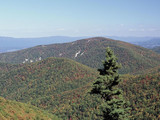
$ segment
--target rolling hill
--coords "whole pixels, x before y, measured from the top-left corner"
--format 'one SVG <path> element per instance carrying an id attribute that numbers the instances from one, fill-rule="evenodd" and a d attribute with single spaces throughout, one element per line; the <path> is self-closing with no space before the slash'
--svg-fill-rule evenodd
<path id="1" fill-rule="evenodd" d="M 158 37 L 156 38 L 150 38 L 149 40 L 143 41 L 138 41 L 134 43 L 136 44 L 143 47 L 151 49 L 155 47 L 160 46 L 160 38 Z"/>
<path id="2" fill-rule="evenodd" d="M 52 108 L 52 109 L 62 103 L 65 104 L 65 102 L 69 102 L 70 98 L 66 101 L 64 101 L 63 94 L 71 93 L 66 96 L 67 98 L 71 97 L 71 99 L 75 95 L 76 95 L 74 91 L 78 91 L 77 89 L 81 89 L 87 86 L 91 85 L 92 82 L 97 74 L 97 72 L 93 69 L 69 59 L 59 58 L 48 58 L 46 59 L 38 62 L 27 64 L 20 65 L 18 68 L 11 70 L 6 72 L 0 76 L 0 96 L 2 96 L 8 99 L 10 99 L 27 103 L 30 103 L 41 108 L 46 109 Z"/>
<path id="3" fill-rule="evenodd" d="M 17 68 L 9 70 L 3 73 L 0 77 L 0 95 L 6 98 L 27 103 L 31 104 L 40 108 L 48 110 L 57 116 L 63 119 L 93 119 L 98 120 L 95 115 L 97 113 L 99 100 L 96 96 L 93 96 L 88 93 L 94 80 L 95 80 L 98 74 L 95 70 L 69 59 L 63 58 L 48 58 L 38 62 L 19 65 Z M 123 89 L 125 97 L 131 104 L 131 114 L 130 118 L 134 119 L 137 118 L 143 119 L 144 118 L 150 119 L 151 118 L 157 119 L 159 116 L 159 92 L 160 94 L 159 87 L 159 77 L 160 75 L 158 69 L 160 68 L 155 68 L 155 72 L 151 73 L 149 69 L 147 74 L 134 76 L 130 75 L 121 76 L 122 81 L 119 87 Z"/>
<path id="4" fill-rule="evenodd" d="M 7 100 L 1 97 L 0 98 L 0 120 L 62 120 L 60 119 L 59 118 L 55 116 L 50 113 L 50 114 L 45 111 L 42 110 L 38 108 L 31 105 L 29 105 L 27 104 L 14 101 Z"/>
<path id="5" fill-rule="evenodd" d="M 14 63 L 23 63 L 34 62 L 50 57 L 64 57 L 69 58 L 88 66 L 94 68 L 100 68 L 102 65 L 102 61 L 105 57 L 105 48 L 109 46 L 115 53 L 118 58 L 119 63 L 121 63 L 123 67 L 120 71 L 120 73 L 133 73 L 144 70 L 160 65 L 160 55 L 155 53 L 152 51 L 145 48 L 144 48 L 130 44 L 125 42 L 113 40 L 111 39 L 99 37 L 95 37 L 95 38 L 84 39 L 69 43 L 59 44 L 43 45 L 30 48 L 14 52 L 4 53 L 0 54 L 0 60 L 1 62 Z"/>

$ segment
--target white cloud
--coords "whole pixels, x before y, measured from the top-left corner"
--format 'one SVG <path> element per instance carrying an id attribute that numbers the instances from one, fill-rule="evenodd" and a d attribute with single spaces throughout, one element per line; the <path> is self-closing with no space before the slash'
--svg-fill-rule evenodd
<path id="1" fill-rule="evenodd" d="M 160 31 L 160 29 L 159 29 L 152 28 L 148 29 L 148 31 L 152 31 L 152 32 L 156 31 Z"/>
<path id="2" fill-rule="evenodd" d="M 64 28 L 59 28 L 55 30 L 59 31 L 64 31 L 66 29 Z"/>
<path id="3" fill-rule="evenodd" d="M 137 29 L 133 28 L 131 28 L 127 31 L 134 32 L 153 32 L 160 31 L 160 29 L 150 28 L 141 28 Z"/>
<path id="4" fill-rule="evenodd" d="M 138 30 L 131 28 L 130 27 L 129 31 L 133 32 Z"/>
<path id="5" fill-rule="evenodd" d="M 146 32 L 146 30 L 142 28 L 143 29 L 138 30 L 144 32 L 145 30 Z"/>
<path id="6" fill-rule="evenodd" d="M 126 26 L 124 24 L 120 24 L 121 28 L 122 27 Z"/>

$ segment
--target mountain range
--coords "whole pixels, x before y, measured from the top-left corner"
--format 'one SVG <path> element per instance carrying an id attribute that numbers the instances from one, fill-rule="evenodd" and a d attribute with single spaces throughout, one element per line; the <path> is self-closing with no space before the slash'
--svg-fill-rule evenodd
<path id="1" fill-rule="evenodd" d="M 1 53 L 0 56 L 0 60 L 1 62 L 12 63 L 29 63 L 34 62 L 51 57 L 62 57 L 69 58 L 88 66 L 94 68 L 101 68 L 102 66 L 102 60 L 104 60 L 105 56 L 104 57 L 106 47 L 111 47 L 115 53 L 118 58 L 119 63 L 123 64 L 121 70 L 120 68 L 120 73 L 135 73 L 139 71 L 142 71 L 146 69 L 154 67 L 158 65 L 160 65 L 159 60 L 160 62 L 160 55 L 148 49 L 124 42 L 110 39 L 101 37 L 94 37 L 96 38 L 92 38 L 84 39 L 68 43 L 57 44 L 43 45 L 38 46 L 18 51 L 5 53 Z"/>
<path id="2" fill-rule="evenodd" d="M 140 41 L 134 42 L 134 44 L 147 48 L 152 49 L 152 48 L 160 46 L 160 38 L 153 38 L 151 39 L 150 39 L 146 41 Z"/>
<path id="3" fill-rule="evenodd" d="M 47 37 L 33 38 L 21 38 L 5 37 L 0 37 L 0 53 L 5 52 L 9 52 L 23 49 L 35 46 L 45 44 L 43 45 L 57 43 L 62 43 L 74 41 L 80 39 L 85 38 L 87 37 L 76 37 L 60 36 L 49 36 L 51 37 Z"/>
<path id="4" fill-rule="evenodd" d="M 90 90 L 94 81 L 95 81 L 98 76 L 97 69 L 102 67 L 102 62 L 105 58 L 105 49 L 109 46 L 114 52 L 118 58 L 118 62 L 122 64 L 122 68 L 120 70 L 120 74 L 121 82 L 118 87 L 122 89 L 124 93 L 125 100 L 129 101 L 131 109 L 129 119 L 159 119 L 160 93 L 159 89 L 160 63 L 159 64 L 160 55 L 151 50 L 128 43 L 111 39 L 100 37 L 93 37 L 95 38 L 82 39 L 74 42 L 57 44 L 43 45 L 38 46 L 18 51 L 5 53 L 0 53 L 0 97 L 0 117 L 7 119 L 7 118 L 31 116 L 31 119 L 59 119 L 57 118 L 68 119 L 90 119 L 99 120 L 96 115 L 100 111 L 98 111 L 100 100 L 98 96 L 90 95 Z M 13 107 L 12 111 L 6 111 Z M 40 118 L 36 118 L 38 113 Z M 30 113 L 34 110 L 32 116 Z M 3 108 L 5 104 L 6 108 Z"/>
<path id="5" fill-rule="evenodd" d="M 86 38 L 90 38 L 91 36 L 72 37 L 66 36 L 51 36 L 47 37 L 31 38 L 20 38 L 6 37 L 2 37 L 1 35 L 0 40 L 0 53 L 9 52 L 13 51 L 20 50 L 27 48 L 28 48 L 39 45 L 43 45 L 59 43 L 63 43 L 72 42 L 77 40 Z M 116 40 L 118 40 L 126 42 L 148 48 L 152 48 L 158 45 L 159 46 L 160 46 L 159 42 L 157 45 L 157 39 L 159 39 L 160 38 L 150 37 L 127 37 L 109 36 L 102 36 L 104 37 Z M 150 40 L 151 42 L 153 44 L 150 44 Z"/>

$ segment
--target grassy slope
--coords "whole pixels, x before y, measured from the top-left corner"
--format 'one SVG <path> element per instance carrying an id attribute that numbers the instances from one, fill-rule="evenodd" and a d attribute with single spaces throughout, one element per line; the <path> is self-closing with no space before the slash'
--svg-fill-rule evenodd
<path id="1" fill-rule="evenodd" d="M 18 102 L 7 100 L 1 97 L 0 98 L 0 120 L 41 120 L 39 119 L 48 120 L 61 120 L 59 119 L 55 116 L 44 111 L 39 109 L 40 108 L 35 107 L 31 105 L 26 104 Z"/>
<path id="2" fill-rule="evenodd" d="M 110 46 L 114 51 L 119 60 L 119 61 L 123 66 L 119 73 L 132 73 L 154 67 L 158 65 L 160 65 L 159 60 L 160 62 L 160 55 L 153 52 L 153 51 L 137 46 L 127 43 L 110 39 L 99 37 L 95 38 L 84 39 L 70 43 L 60 44 L 47 45 L 43 46 L 39 46 L 15 52 L 0 54 L 0 61 L 4 62 L 15 63 L 21 63 L 26 59 L 33 60 L 33 62 L 37 60 L 41 57 L 43 59 L 54 56 L 55 57 L 66 57 L 77 61 L 88 66 L 95 68 L 100 68 L 102 64 L 101 65 L 101 60 L 103 60 L 105 56 L 104 57 L 106 47 Z"/>

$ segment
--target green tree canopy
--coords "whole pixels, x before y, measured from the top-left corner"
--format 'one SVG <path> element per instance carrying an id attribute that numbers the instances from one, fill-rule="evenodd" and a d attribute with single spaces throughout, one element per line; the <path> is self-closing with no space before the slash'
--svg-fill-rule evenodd
<path id="1" fill-rule="evenodd" d="M 118 72 L 118 68 L 120 68 L 120 66 L 117 62 L 117 59 L 112 50 L 108 47 L 106 50 L 106 57 L 104 62 L 103 63 L 104 68 L 97 70 L 100 72 L 99 75 L 99 76 L 93 85 L 93 89 L 91 90 L 91 94 L 95 94 L 100 95 L 102 100 L 101 107 L 102 117 L 103 115 L 104 120 L 123 120 L 127 119 L 128 114 L 127 113 L 128 108 L 124 99 L 123 98 L 123 94 L 122 90 L 117 87 L 118 83 L 119 85 L 120 80 Z"/>

